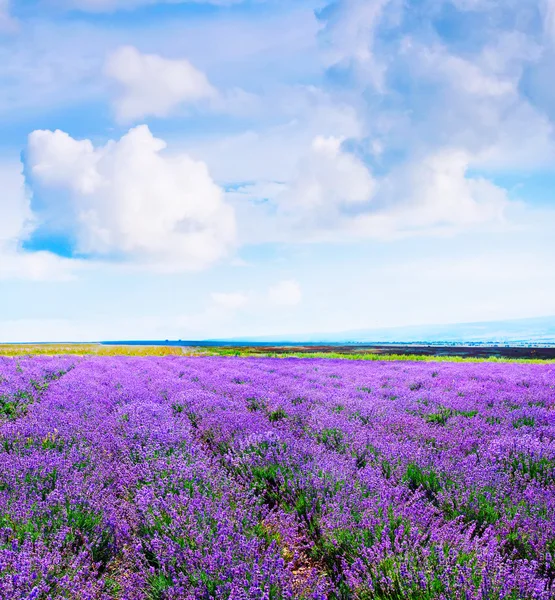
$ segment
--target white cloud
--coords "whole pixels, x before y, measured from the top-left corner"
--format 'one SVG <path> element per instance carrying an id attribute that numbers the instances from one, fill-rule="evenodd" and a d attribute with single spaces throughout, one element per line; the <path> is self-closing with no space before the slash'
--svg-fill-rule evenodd
<path id="1" fill-rule="evenodd" d="M 436 79 L 460 92 L 473 96 L 501 96 L 515 93 L 518 81 L 517 77 L 496 72 L 495 66 L 503 66 L 493 64 L 486 66 L 477 61 L 471 61 L 449 53 L 444 48 L 415 45 L 409 40 L 405 40 L 402 51 L 412 55 L 411 60 L 414 61 L 415 67 L 429 79 Z M 489 49 L 489 57 L 493 54 L 493 49 Z"/>
<path id="2" fill-rule="evenodd" d="M 76 239 L 78 252 L 95 256 L 113 258 L 151 266 L 164 270 L 179 270 L 203 268 L 226 255 L 235 243 L 235 223 L 233 209 L 223 201 L 223 192 L 212 180 L 205 164 L 191 159 L 186 155 L 169 155 L 163 152 L 166 146 L 164 141 L 154 138 L 147 126 L 139 126 L 131 130 L 118 141 L 111 141 L 103 147 L 95 148 L 89 140 L 78 141 L 61 131 L 35 131 L 29 136 L 28 161 L 33 182 L 48 202 L 48 210 L 59 219 L 65 219 L 71 231 L 65 231 Z M 67 206 L 59 204 L 59 191 L 65 191 L 69 199 Z M 48 194 L 49 189 L 57 192 L 53 197 Z"/>
<path id="3" fill-rule="evenodd" d="M 295 306 L 301 303 L 302 299 L 302 292 L 300 284 L 294 280 L 284 280 L 271 287 L 268 291 L 268 299 L 271 304 L 278 306 Z"/>
<path id="4" fill-rule="evenodd" d="M 216 179 L 225 182 L 289 181 L 296 173 L 299 163 L 307 155 L 307 149 L 317 136 L 345 138 L 359 137 L 363 134 L 361 121 L 356 108 L 345 102 L 340 102 L 321 90 L 310 86 L 279 88 L 273 94 L 264 98 L 268 118 L 271 124 L 224 137 L 206 138 L 191 141 L 184 146 L 188 152 L 208 163 Z M 276 126 L 276 115 L 280 119 Z"/>
<path id="5" fill-rule="evenodd" d="M 510 118 L 498 123 L 498 129 L 494 138 L 487 144 L 483 144 L 472 158 L 472 166 L 479 169 L 486 169 L 494 171 L 501 171 L 510 170 L 516 172 L 525 172 L 544 169 L 550 169 L 555 162 L 555 128 L 547 116 L 536 110 L 527 102 L 518 102 L 512 108 Z"/>
<path id="6" fill-rule="evenodd" d="M 21 163 L 7 163 L 5 164 L 0 164 L 0 188 L 2 191 L 0 195 L 0 247 L 16 242 L 25 235 L 29 228 L 32 217 L 29 198 L 26 192 Z"/>
<path id="7" fill-rule="evenodd" d="M 230 293 L 212 293 L 211 296 L 212 300 L 216 305 L 229 310 L 237 310 L 245 307 L 248 303 L 249 299 L 248 295 L 242 292 L 234 292 Z"/>
<path id="8" fill-rule="evenodd" d="M 384 15 L 384 11 L 392 0 L 344 0 L 333 5 L 333 14 L 329 19 L 323 31 L 322 36 L 325 42 L 324 46 L 327 65 L 354 66 L 358 74 L 364 74 L 364 78 L 372 83 L 376 89 L 383 90 L 386 65 L 382 59 L 378 57 L 374 49 L 376 31 Z"/>
<path id="9" fill-rule="evenodd" d="M 461 149 L 443 148 L 425 156 L 411 159 L 395 168 L 386 176 L 375 180 L 364 163 L 341 148 L 339 140 L 319 138 L 312 149 L 310 157 L 300 163 L 297 176 L 288 184 L 279 184 L 266 202 L 252 203 L 257 191 L 267 194 L 273 190 L 269 184 L 245 186 L 229 194 L 238 210 L 241 239 L 244 243 L 261 243 L 269 241 L 294 242 L 358 241 L 362 238 L 391 239 L 413 235 L 454 234 L 469 229 L 506 227 L 505 214 L 511 204 L 506 191 L 483 177 L 469 175 L 473 156 Z M 243 205 L 249 199 L 248 209 Z"/>
<path id="10" fill-rule="evenodd" d="M 211 11 L 203 11 L 194 17 L 184 13 L 170 20 L 165 17 L 142 19 L 131 24 L 125 19 L 65 19 L 40 17 L 39 8 L 60 0 L 40 0 L 37 4 L 37 18 L 27 18 L 20 22 L 24 35 L 10 37 L 9 43 L 0 44 L 0 79 L 3 83 L 0 98 L 0 117 L 21 119 L 32 112 L 37 118 L 54 110 L 62 118 L 64 107 L 71 107 L 71 114 L 79 114 L 82 108 L 87 114 L 86 122 L 92 124 L 91 115 L 96 114 L 115 91 L 116 81 L 111 90 L 108 79 L 102 75 L 107 56 L 123 45 L 136 47 L 146 54 L 177 58 L 185 57 L 199 70 L 206 73 L 221 85 L 223 90 L 210 108 L 216 111 L 235 114 L 241 112 L 249 117 L 255 98 L 237 88 L 249 88 L 254 80 L 257 89 L 274 84 L 293 73 L 296 81 L 302 81 L 306 75 L 311 76 L 320 70 L 316 41 L 317 22 L 313 12 L 305 6 L 277 14 L 273 11 L 255 18 L 243 11 L 225 11 L 215 19 Z M 186 120 L 172 129 L 177 136 L 189 131 Z"/>
<path id="11" fill-rule="evenodd" d="M 278 198 L 280 208 L 287 213 L 301 215 L 312 220 L 327 222 L 331 219 L 336 219 L 342 208 L 365 204 L 371 199 L 375 190 L 375 181 L 365 164 L 355 156 L 343 150 L 341 138 L 319 136 L 314 139 L 309 155 L 300 162 L 296 174 L 286 192 Z"/>
<path id="12" fill-rule="evenodd" d="M 528 2 L 508 2 L 506 14 L 515 18 L 499 19 L 500 4 L 494 0 L 443 0 L 426 3 L 417 10 L 409 4 L 391 0 L 338 0 L 322 12 L 324 52 L 332 50 L 336 59 L 331 61 L 347 70 L 346 87 L 355 90 L 366 89 L 360 114 L 367 116 L 368 137 L 383 140 L 385 157 L 396 153 L 413 156 L 434 152 L 449 144 L 474 154 L 473 165 L 479 167 L 478 158 L 485 157 L 487 164 L 512 168 L 524 159 L 527 163 L 542 166 L 550 162 L 555 146 L 549 125 L 541 110 L 534 107 L 533 92 L 521 84 L 526 71 L 546 54 L 545 41 L 530 17 L 538 7 Z M 485 15 L 465 15 L 456 23 L 459 41 L 455 44 L 451 33 L 435 26 L 435 18 L 442 5 L 451 4 L 464 11 L 484 11 Z M 555 0 L 541 0 L 546 32 L 555 31 Z M 551 68 L 540 75 L 541 87 L 545 90 Z"/>
<path id="13" fill-rule="evenodd" d="M 474 168 L 498 170 L 525 170 L 544 167 L 552 163 L 555 153 L 554 129 L 548 118 L 520 93 L 520 82 L 527 64 L 533 64 L 541 55 L 540 47 L 518 31 L 505 34 L 500 33 L 495 42 L 489 44 L 474 56 L 465 59 L 451 54 L 443 47 L 427 47 L 420 44 L 406 44 L 405 53 L 411 72 L 417 75 L 420 81 L 432 83 L 435 87 L 434 92 L 413 119 L 399 128 L 399 144 L 404 138 L 412 150 L 427 145 L 429 153 L 448 144 L 464 149 L 472 156 L 471 163 Z"/>
<path id="14" fill-rule="evenodd" d="M 29 195 L 26 190 L 21 163 L 0 164 L 0 216 L 0 280 L 13 279 L 46 280 L 62 280 L 70 278 L 72 269 L 69 261 L 58 257 L 48 252 L 27 252 L 22 249 L 22 242 L 29 236 L 34 226 L 34 216 L 31 211 Z"/>
<path id="15" fill-rule="evenodd" d="M 438 102 L 431 102 L 429 115 L 422 119 L 422 127 L 417 131 L 422 134 L 424 128 L 438 131 L 442 143 L 449 143 L 465 148 L 472 156 L 472 167 L 499 170 L 524 170 L 543 167 L 552 163 L 555 156 L 554 129 L 548 118 L 520 93 L 519 88 L 522 76 L 527 64 L 533 64 L 541 55 L 541 47 L 516 31 L 506 34 L 500 34 L 495 42 L 486 46 L 479 55 L 470 60 L 459 58 L 439 49 L 421 51 L 414 47 L 412 57 L 415 70 L 422 68 L 422 76 L 439 82 Z M 432 140 L 437 142 L 437 137 L 431 136 Z"/>
<path id="16" fill-rule="evenodd" d="M 267 241 L 308 242 L 339 234 L 345 231 L 345 226 L 355 215 L 370 210 L 377 184 L 370 170 L 360 158 L 344 149 L 341 138 L 318 136 L 310 142 L 303 156 L 300 151 L 296 164 L 291 166 L 291 175 L 285 182 L 261 181 L 241 185 L 227 192 L 227 197 L 236 207 L 239 225 L 239 237 L 242 243 L 263 243 Z"/>
<path id="17" fill-rule="evenodd" d="M 217 93 L 204 74 L 184 59 L 176 60 L 167 59 L 153 54 L 143 54 L 131 46 L 123 46 L 108 56 L 105 68 L 106 75 L 118 84 L 120 93 L 114 103 L 117 120 L 124 122 L 135 121 L 151 115 L 162 117 L 167 116 L 180 105 L 197 103 L 215 98 Z"/>
<path id="18" fill-rule="evenodd" d="M 431 155 L 407 164 L 395 170 L 382 182 L 376 198 L 378 210 L 354 218 L 350 225 L 352 231 L 364 236 L 389 237 L 418 233 L 451 232 L 474 226 L 502 223 L 509 202 L 506 191 L 482 177 L 469 177 L 467 173 L 470 165 L 470 156 L 463 151 L 455 149 L 442 149 Z"/>

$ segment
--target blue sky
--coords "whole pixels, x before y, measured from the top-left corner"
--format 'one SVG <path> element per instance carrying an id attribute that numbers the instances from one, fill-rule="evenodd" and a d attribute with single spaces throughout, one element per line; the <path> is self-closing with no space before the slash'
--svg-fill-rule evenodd
<path id="1" fill-rule="evenodd" d="M 314 332 L 555 315 L 555 0 L 170 0 L 0 0 L 0 341 L 201 338 Z"/>

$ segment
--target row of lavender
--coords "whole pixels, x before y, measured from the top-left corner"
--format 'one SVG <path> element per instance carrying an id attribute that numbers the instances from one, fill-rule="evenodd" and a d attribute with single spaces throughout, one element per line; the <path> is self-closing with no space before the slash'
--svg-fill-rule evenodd
<path id="1" fill-rule="evenodd" d="M 555 595 L 555 368 L 548 365 L 365 362 L 324 360 L 208 358 L 75 358 L 0 360 L 0 598 L 159 599 L 445 599 L 554 599 Z"/>

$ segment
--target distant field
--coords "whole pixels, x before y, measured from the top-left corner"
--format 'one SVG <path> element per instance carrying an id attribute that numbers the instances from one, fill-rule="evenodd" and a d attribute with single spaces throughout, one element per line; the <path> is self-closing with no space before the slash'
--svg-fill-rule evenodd
<path id="1" fill-rule="evenodd" d="M 555 596 L 555 368 L 554 364 L 474 363 L 232 357 L 21 356 L 0 359 L 0 598 L 96 600 L 552 600 Z"/>
<path id="2" fill-rule="evenodd" d="M 37 355 L 54 356 L 65 355 L 134 356 L 241 356 L 317 358 L 360 360 L 370 360 L 447 361 L 451 362 L 474 361 L 541 363 L 555 361 L 555 348 L 527 348 L 471 347 L 395 346 L 362 346 L 358 345 L 346 346 L 219 346 L 189 346 L 154 344 L 148 345 L 128 344 L 0 344 L 0 356 L 28 356 Z"/>
<path id="3" fill-rule="evenodd" d="M 376 360 L 443 361 L 457 362 L 464 361 L 487 361 L 496 362 L 500 361 L 533 362 L 543 363 L 555 360 L 555 348 L 533 348 L 519 347 L 507 348 L 493 347 L 427 346 L 362 346 L 358 345 L 346 346 L 338 346 L 316 346 L 294 347 L 288 346 L 214 347 L 203 348 L 203 351 L 220 356 L 257 356 L 315 358 L 338 358 L 354 360 Z"/>
<path id="4" fill-rule="evenodd" d="M 153 356 L 182 355 L 191 353 L 193 349 L 174 346 L 125 346 L 93 344 L 0 344 L 0 356 L 18 356 L 41 355 L 47 356 L 70 355 L 131 356 Z"/>

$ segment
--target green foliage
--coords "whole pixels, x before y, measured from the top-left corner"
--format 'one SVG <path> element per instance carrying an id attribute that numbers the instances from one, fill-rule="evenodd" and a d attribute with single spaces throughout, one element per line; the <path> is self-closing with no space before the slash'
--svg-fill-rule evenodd
<path id="1" fill-rule="evenodd" d="M 370 460 L 374 461 L 379 454 L 378 450 L 370 444 L 368 444 L 364 447 L 353 450 L 352 454 L 355 459 L 355 464 L 358 469 L 363 468 L 367 465 Z"/>
<path id="2" fill-rule="evenodd" d="M 19 403 L 13 400 L 7 395 L 2 395 L 0 398 L 0 417 L 3 417 L 9 420 L 15 419 L 18 415 L 18 411 Z"/>
<path id="3" fill-rule="evenodd" d="M 467 411 L 457 410 L 445 407 L 439 407 L 439 409 L 437 412 L 428 414 L 424 417 L 427 423 L 435 424 L 441 426 L 445 426 L 450 418 L 454 416 L 461 416 L 467 418 L 471 418 L 475 417 L 479 412 L 476 410 Z"/>
<path id="4" fill-rule="evenodd" d="M 425 416 L 426 423 L 429 423 L 441 426 L 445 426 L 449 419 L 453 415 L 453 411 L 449 408 L 441 407 L 438 412 L 429 414 Z"/>
<path id="5" fill-rule="evenodd" d="M 372 416 L 368 414 L 363 414 L 359 411 L 357 410 L 352 413 L 349 418 L 352 420 L 359 421 L 364 425 L 366 425 L 372 421 Z"/>
<path id="6" fill-rule="evenodd" d="M 116 579 L 109 577 L 104 578 L 104 592 L 111 598 L 117 599 L 121 596 L 122 589 L 120 584 Z"/>
<path id="7" fill-rule="evenodd" d="M 146 594 L 148 600 L 162 600 L 164 596 L 164 592 L 170 587 L 171 587 L 173 583 L 170 577 L 160 572 L 156 572 L 155 574 L 151 575 L 148 580 L 148 588 Z"/>
<path id="8" fill-rule="evenodd" d="M 8 527 L 12 532 L 12 537 L 22 543 L 26 538 L 34 542 L 40 539 L 46 546 L 60 543 L 60 531 L 68 530 L 62 542 L 63 549 L 67 549 L 70 556 L 85 550 L 89 551 L 93 562 L 98 563 L 100 572 L 104 571 L 116 552 L 114 535 L 112 529 L 106 525 L 102 514 L 83 503 L 74 505 L 67 502 L 64 504 L 58 504 L 45 511 L 36 510 L 32 517 L 26 520 L 16 520 L 8 518 L 6 514 L 0 514 L 0 527 Z M 56 482 L 56 477 L 45 477 L 45 481 Z M 40 481 L 38 476 L 33 480 L 29 480 L 29 484 Z"/>
<path id="9" fill-rule="evenodd" d="M 458 410 L 460 411 L 455 411 L 455 414 L 458 415 L 462 416 L 466 418 L 471 418 L 475 417 L 478 413 L 478 411 L 476 410 L 466 411 L 462 411 Z"/>
<path id="10" fill-rule="evenodd" d="M 275 506 L 279 501 L 281 497 L 282 480 L 281 473 L 281 468 L 279 464 L 275 463 L 270 463 L 266 465 L 254 466 L 250 469 L 251 484 L 257 495 L 263 498 L 266 503 L 271 506 Z"/>
<path id="11" fill-rule="evenodd" d="M 47 390 L 51 382 L 56 380 L 63 376 L 67 371 L 59 371 L 52 373 L 47 373 L 42 381 L 31 379 L 29 383 L 35 392 L 35 394 L 28 390 L 18 390 L 11 394 L 4 394 L 0 395 L 0 419 L 14 420 L 26 414 L 29 406 L 39 399 L 43 393 Z M 23 372 L 19 363 L 15 369 L 19 372 Z M 67 370 L 72 370 L 72 366 Z"/>
<path id="12" fill-rule="evenodd" d="M 513 427 L 517 429 L 523 427 L 534 427 L 535 425 L 535 418 L 533 417 L 528 417 L 524 416 L 514 420 L 513 421 L 512 423 Z"/>
<path id="13" fill-rule="evenodd" d="M 267 407 L 266 400 L 254 397 L 250 397 L 246 399 L 247 405 L 247 409 L 252 412 L 261 411 L 266 410 Z"/>
<path id="14" fill-rule="evenodd" d="M 392 545 L 405 544 L 411 530 L 410 523 L 399 516 L 389 507 L 387 514 L 382 515 L 386 526 L 372 531 L 367 529 L 339 530 L 328 533 L 319 545 L 314 549 L 319 552 L 313 557 L 324 565 L 332 578 L 335 574 L 334 590 L 327 598 L 335 600 L 436 600 L 440 597 L 446 597 L 448 586 L 451 592 L 459 586 L 459 572 L 453 569 L 446 573 L 442 559 L 454 551 L 449 544 L 430 543 L 424 555 L 418 548 L 407 554 L 399 555 L 392 553 L 376 562 L 368 562 L 360 556 L 362 547 L 370 547 L 380 541 L 384 535 L 389 535 Z M 360 579 L 358 584 L 349 584 L 338 575 L 341 571 L 340 556 L 343 555 L 348 564 L 358 559 L 360 565 L 366 566 L 366 572 Z M 473 553 L 459 552 L 456 561 L 476 583 L 478 588 L 484 574 Z M 500 590 L 492 590 L 488 598 L 492 600 L 498 600 L 502 597 L 512 600 L 518 600 L 518 595 L 500 596 Z M 406 570 L 420 573 L 420 578 L 409 580 L 406 576 Z"/>
<path id="15" fill-rule="evenodd" d="M 322 508 L 321 500 L 318 494 L 315 490 L 308 488 L 295 489 L 295 498 L 294 509 L 299 519 L 305 526 L 312 541 L 317 543 L 321 535 L 320 522 L 319 524 Z"/>
<path id="16" fill-rule="evenodd" d="M 277 543 L 281 542 L 281 535 L 276 531 L 268 527 L 263 523 L 257 523 L 254 527 L 252 533 L 258 538 L 264 541 L 265 545 L 269 546 L 273 543 Z"/>
<path id="17" fill-rule="evenodd" d="M 382 459 L 381 462 L 381 471 L 384 478 L 389 479 L 391 478 L 393 470 L 391 463 L 386 459 Z"/>
<path id="18" fill-rule="evenodd" d="M 31 378 L 30 383 L 34 390 L 38 392 L 43 392 L 48 389 L 49 385 L 49 381 L 46 380 L 41 382 L 33 379 L 32 380 Z M 24 394 L 27 395 L 27 393 Z"/>
<path id="19" fill-rule="evenodd" d="M 115 544 L 114 535 L 112 529 L 105 524 L 102 514 L 94 511 L 85 505 L 81 505 L 71 506 L 66 506 L 67 522 L 71 530 L 67 540 L 73 544 L 73 546 L 78 546 L 86 542 L 91 553 L 93 561 L 101 564 L 101 568 L 105 568 L 115 553 Z"/>
<path id="20" fill-rule="evenodd" d="M 63 451 L 65 444 L 65 440 L 56 436 L 57 435 L 53 434 L 47 436 L 41 440 L 41 448 L 44 450 L 55 450 L 59 452 Z"/>
<path id="21" fill-rule="evenodd" d="M 409 463 L 402 481 L 407 484 L 407 485 L 411 491 L 422 490 L 424 491 L 428 500 L 435 501 L 437 493 L 441 490 L 441 484 L 437 473 L 432 469 L 425 470 L 415 463 Z"/>
<path id="22" fill-rule="evenodd" d="M 475 533 L 481 533 L 488 526 L 493 525 L 498 522 L 502 515 L 502 509 L 495 495 L 495 490 L 488 488 L 480 490 L 473 490 L 465 503 L 459 504 L 455 503 L 451 498 L 451 504 L 443 506 L 443 513 L 447 519 L 453 519 L 462 516 L 466 524 L 474 524 L 476 527 Z"/>
<path id="23" fill-rule="evenodd" d="M 276 422 L 284 419 L 287 418 L 287 414 L 283 408 L 279 408 L 269 413 L 268 418 L 270 422 Z"/>
<path id="24" fill-rule="evenodd" d="M 337 428 L 325 428 L 316 434 L 316 438 L 318 442 L 323 444 L 326 448 L 342 453 L 346 451 L 346 446 L 343 432 Z"/>
<path id="25" fill-rule="evenodd" d="M 513 559 L 520 560 L 535 560 L 537 557 L 536 553 L 531 543 L 527 534 L 517 529 L 513 529 L 506 534 L 504 541 L 504 553 Z"/>
<path id="26" fill-rule="evenodd" d="M 343 560 L 352 563 L 360 554 L 364 547 L 371 547 L 377 540 L 376 534 L 373 530 L 366 528 L 354 528 L 350 529 L 340 528 L 325 533 L 312 547 L 310 553 L 311 558 L 324 566 L 326 570 L 332 577 L 341 572 Z M 343 593 L 348 591 L 344 588 Z"/>
<path id="27" fill-rule="evenodd" d="M 512 475 L 517 473 L 531 478 L 539 482 L 544 485 L 550 485 L 555 484 L 555 460 L 544 457 L 538 457 L 523 453 L 517 453 L 510 458 L 509 463 L 509 469 Z"/>
<path id="28" fill-rule="evenodd" d="M 26 390 L 19 390 L 11 395 L 3 394 L 5 395 L 0 395 L 0 419 L 3 417 L 9 420 L 14 420 L 27 413 L 28 406 L 34 402 L 35 398 L 32 393 Z"/>

